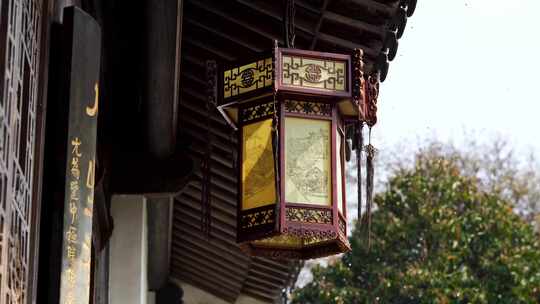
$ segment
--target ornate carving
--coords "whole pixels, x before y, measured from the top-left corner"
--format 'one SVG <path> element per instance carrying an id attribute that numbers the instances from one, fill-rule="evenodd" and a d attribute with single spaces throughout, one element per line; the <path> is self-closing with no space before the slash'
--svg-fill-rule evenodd
<path id="1" fill-rule="evenodd" d="M 286 55 L 282 55 L 282 83 L 283 85 L 307 88 L 313 88 L 334 91 L 346 91 L 347 87 L 346 82 L 346 67 L 347 65 L 345 61 L 316 59 L 298 56 Z"/>
<path id="2" fill-rule="evenodd" d="M 206 67 L 207 89 L 207 98 L 208 104 L 209 104 L 215 107 L 217 103 L 217 65 L 216 61 L 212 60 L 208 60 L 206 63 Z"/>
<path id="3" fill-rule="evenodd" d="M 269 209 L 265 210 L 256 211 L 251 213 L 243 214 L 241 218 L 241 225 L 242 229 L 247 229 L 254 228 L 258 226 L 269 224 L 273 224 L 275 221 L 275 216 L 274 209 Z"/>
<path id="4" fill-rule="evenodd" d="M 309 259 L 323 257 L 335 254 L 347 252 L 351 250 L 349 243 L 346 237 L 340 233 L 339 234 L 332 229 L 304 228 L 297 226 L 290 226 L 285 228 L 280 236 L 267 238 L 265 241 L 257 241 L 241 245 L 241 249 L 251 255 L 268 257 L 276 259 Z M 283 240 L 283 244 L 279 243 Z"/>
<path id="5" fill-rule="evenodd" d="M 355 104 L 359 107 L 361 114 L 359 115 L 363 116 L 365 112 L 365 102 L 364 89 L 365 83 L 364 74 L 363 49 L 355 49 L 353 53 L 352 60 L 353 67 L 352 72 L 352 99 Z"/>
<path id="6" fill-rule="evenodd" d="M 341 233 L 342 233 L 344 237 L 345 236 L 347 235 L 346 230 L 346 222 L 341 218 L 340 217 L 338 223 L 339 225 L 339 229 Z"/>
<path id="7" fill-rule="evenodd" d="M 379 92 L 379 76 L 376 72 L 375 74 L 369 76 L 367 82 L 368 98 L 367 105 L 366 122 L 370 127 L 374 126 L 377 122 L 377 104 Z"/>
<path id="8" fill-rule="evenodd" d="M 285 111 L 292 113 L 297 113 L 301 114 L 318 116 L 331 117 L 332 115 L 332 108 L 331 104 L 324 103 L 320 102 L 313 102 L 290 100 L 285 100 Z"/>
<path id="9" fill-rule="evenodd" d="M 337 234 L 334 230 L 330 229 L 325 230 L 302 228 L 288 227 L 284 229 L 284 234 L 295 236 L 302 239 L 304 246 L 308 245 L 312 245 L 328 241 L 334 240 L 337 238 Z"/>
<path id="10" fill-rule="evenodd" d="M 332 214 L 331 210 L 327 209 L 315 209 L 292 207 L 288 207 L 286 210 L 286 218 L 288 221 L 299 222 L 311 223 L 324 224 L 332 224 Z"/>
<path id="11" fill-rule="evenodd" d="M 272 58 L 266 58 L 268 59 L 261 60 L 239 67 L 237 67 L 224 71 L 224 86 L 223 88 L 224 92 L 223 96 L 225 99 L 239 95 L 269 86 L 271 86 L 273 82 L 273 69 Z"/>
<path id="12" fill-rule="evenodd" d="M 307 64 L 305 70 L 305 77 L 306 81 L 314 83 L 320 82 L 320 81 L 322 77 L 322 70 L 320 66 L 313 64 Z"/>
<path id="13" fill-rule="evenodd" d="M 268 103 L 255 105 L 251 107 L 245 108 L 241 110 L 242 121 L 245 123 L 256 119 L 272 115 L 274 114 L 274 109 L 273 104 L 274 103 L 270 102 Z"/>
<path id="14" fill-rule="evenodd" d="M 242 80 L 241 81 L 242 86 L 245 88 L 251 87 L 253 84 L 255 80 L 255 74 L 253 70 L 254 69 L 248 69 L 241 72 L 240 76 Z"/>

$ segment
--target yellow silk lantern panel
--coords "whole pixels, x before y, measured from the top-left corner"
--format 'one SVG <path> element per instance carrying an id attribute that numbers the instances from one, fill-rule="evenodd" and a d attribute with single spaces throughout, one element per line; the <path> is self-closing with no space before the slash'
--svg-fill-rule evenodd
<path id="1" fill-rule="evenodd" d="M 250 124 L 243 127 L 243 134 L 242 175 L 242 210 L 246 210 L 273 204 L 276 202 L 277 198 L 276 194 L 274 162 L 272 143 L 272 120 L 269 119 Z"/>

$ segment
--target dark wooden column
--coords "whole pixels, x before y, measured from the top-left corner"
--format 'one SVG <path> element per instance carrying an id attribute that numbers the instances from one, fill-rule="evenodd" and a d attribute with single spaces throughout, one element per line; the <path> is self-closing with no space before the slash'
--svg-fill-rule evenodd
<path id="1" fill-rule="evenodd" d="M 168 195 L 146 195 L 147 207 L 148 227 L 147 233 L 148 237 L 148 252 L 152 254 L 148 254 L 148 290 L 157 291 L 164 287 L 168 283 L 170 260 L 173 207 L 173 198 Z"/>
<path id="2" fill-rule="evenodd" d="M 145 56 L 146 68 L 143 97 L 145 104 L 146 139 L 149 151 L 154 158 L 163 159 L 175 153 L 180 79 L 180 66 L 182 27 L 182 12 L 183 0 L 146 0 L 146 27 Z"/>

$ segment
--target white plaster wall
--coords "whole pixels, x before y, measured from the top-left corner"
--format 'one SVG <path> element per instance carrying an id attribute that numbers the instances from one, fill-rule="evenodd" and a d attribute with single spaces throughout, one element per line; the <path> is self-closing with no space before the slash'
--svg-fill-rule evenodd
<path id="1" fill-rule="evenodd" d="M 111 200 L 111 213 L 114 220 L 114 230 L 110 242 L 110 253 L 109 302 L 112 304 L 147 304 L 147 235 L 146 200 L 143 196 L 137 195 L 114 195 Z"/>
<path id="2" fill-rule="evenodd" d="M 231 304 L 225 301 L 191 285 L 183 282 L 180 283 L 184 293 L 183 300 L 185 304 Z"/>
<path id="3" fill-rule="evenodd" d="M 156 293 L 152 291 L 149 291 L 148 294 L 147 300 L 147 304 L 155 304 L 156 302 Z"/>
<path id="4" fill-rule="evenodd" d="M 240 295 L 235 304 L 267 304 L 267 303 L 253 298 L 245 295 Z"/>
<path id="5" fill-rule="evenodd" d="M 175 282 L 183 288 L 184 294 L 183 300 L 185 304 L 232 304 L 229 302 L 227 302 L 192 285 L 184 282 Z M 240 295 L 237 300 L 234 304 L 269 304 L 245 295 Z"/>

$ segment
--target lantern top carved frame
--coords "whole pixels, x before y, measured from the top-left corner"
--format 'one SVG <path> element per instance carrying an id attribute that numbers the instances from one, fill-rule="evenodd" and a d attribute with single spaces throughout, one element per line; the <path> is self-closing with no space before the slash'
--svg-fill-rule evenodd
<path id="1" fill-rule="evenodd" d="M 276 258 L 301 259 L 317 258 L 350 251 L 350 247 L 347 237 L 347 222 L 345 174 L 345 122 L 364 120 L 365 99 L 362 56 L 362 50 L 355 50 L 353 56 L 282 48 L 275 46 L 271 54 L 264 54 L 251 60 L 217 67 L 216 63 L 208 62 L 209 101 L 214 103 L 222 115 L 234 129 L 239 130 L 237 240 L 242 250 L 252 255 Z"/>

